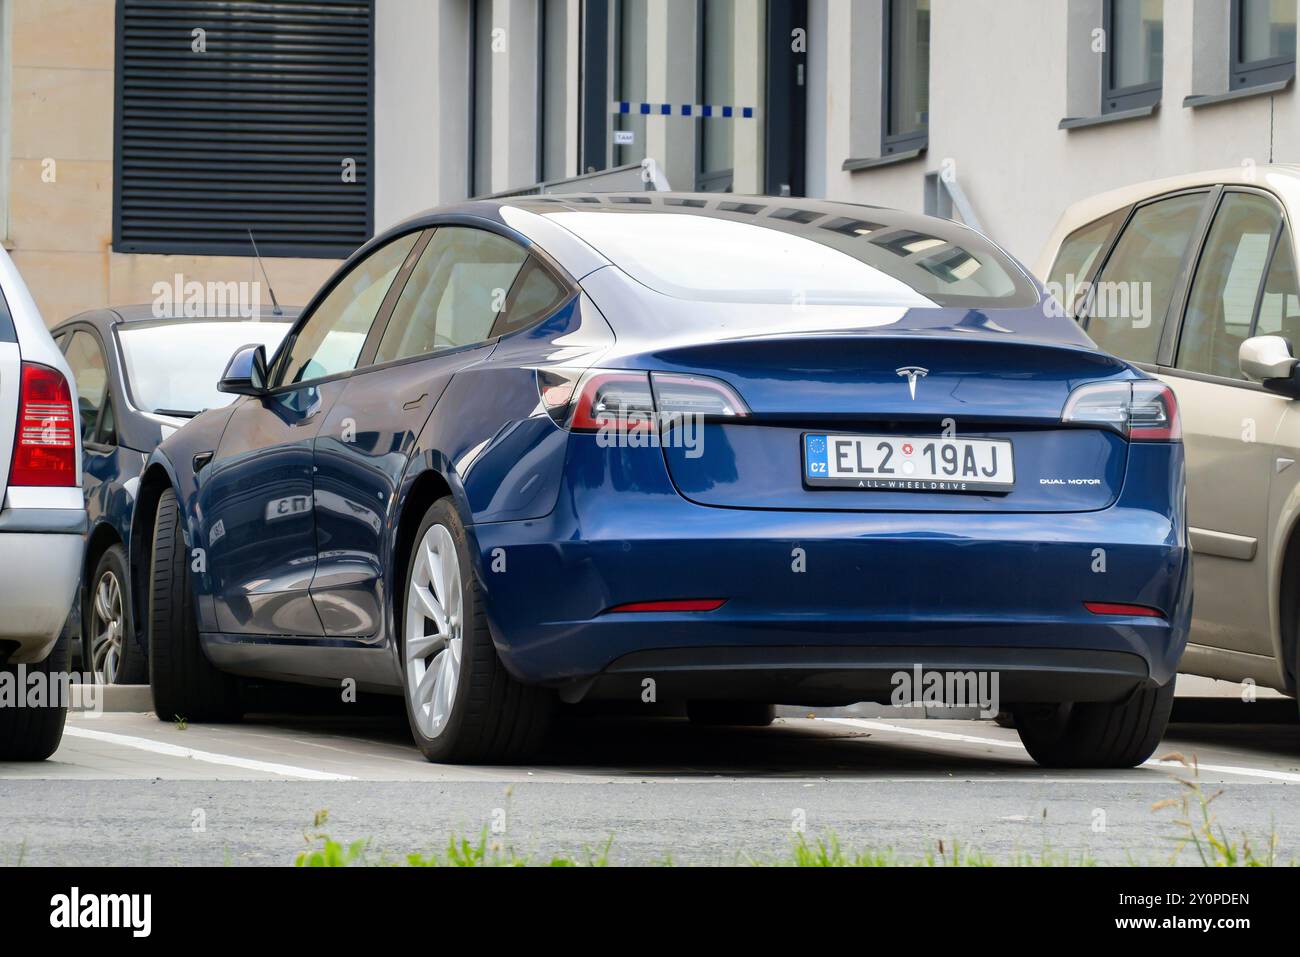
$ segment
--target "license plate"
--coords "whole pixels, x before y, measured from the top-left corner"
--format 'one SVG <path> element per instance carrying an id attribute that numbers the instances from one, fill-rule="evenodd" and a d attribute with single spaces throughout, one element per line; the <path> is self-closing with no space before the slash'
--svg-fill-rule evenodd
<path id="1" fill-rule="evenodd" d="M 883 436 L 808 433 L 803 436 L 804 481 L 807 486 L 886 491 L 953 492 L 1007 492 L 1014 488 L 1014 467 L 1011 441 L 1005 440 Z"/>

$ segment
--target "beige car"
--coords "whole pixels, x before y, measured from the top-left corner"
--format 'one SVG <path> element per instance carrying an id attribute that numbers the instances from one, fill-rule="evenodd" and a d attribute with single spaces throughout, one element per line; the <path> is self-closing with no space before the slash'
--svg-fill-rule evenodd
<path id="1" fill-rule="evenodd" d="M 1295 254 L 1300 213 L 1300 167 L 1270 166 L 1221 170 L 1144 183 L 1087 199 L 1070 207 L 1058 222 L 1035 271 L 1101 347 L 1160 377 L 1174 389 L 1180 404 L 1187 460 L 1188 511 L 1194 558 L 1194 621 L 1181 672 L 1234 681 L 1248 681 L 1295 695 L 1300 575 L 1300 378 L 1295 355 L 1300 346 L 1300 303 Z"/>

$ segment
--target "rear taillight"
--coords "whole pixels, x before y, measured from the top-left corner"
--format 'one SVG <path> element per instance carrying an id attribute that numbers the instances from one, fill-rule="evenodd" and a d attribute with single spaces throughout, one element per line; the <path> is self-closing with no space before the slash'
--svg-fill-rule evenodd
<path id="1" fill-rule="evenodd" d="M 744 402 L 730 386 L 713 378 L 672 373 L 592 370 L 580 374 L 559 370 L 538 370 L 538 387 L 543 406 L 557 423 L 575 432 L 595 432 L 606 430 L 625 432 L 651 431 L 657 424 L 668 424 L 680 416 L 741 417 L 751 414 Z"/>
<path id="2" fill-rule="evenodd" d="M 750 410 L 730 386 L 718 380 L 699 376 L 653 372 L 651 378 L 656 408 L 662 415 L 747 416 Z"/>
<path id="3" fill-rule="evenodd" d="M 22 362 L 19 408 L 13 455 L 8 483 L 12 486 L 77 486 L 75 421 L 70 390 L 67 381 L 58 370 L 39 364 Z"/>
<path id="4" fill-rule="evenodd" d="M 1130 410 L 1129 424 L 1130 438 L 1136 441 L 1177 441 L 1182 439 L 1181 422 L 1176 398 L 1172 389 L 1162 383 L 1151 381 L 1133 382 L 1133 400 Z"/>
<path id="5" fill-rule="evenodd" d="M 1062 423 L 1097 426 L 1114 430 L 1133 441 L 1182 441 L 1181 423 L 1175 395 L 1169 387 L 1157 381 L 1144 380 L 1087 384 L 1076 389 L 1068 397 L 1062 416 Z"/>
<path id="6" fill-rule="evenodd" d="M 648 432 L 653 428 L 654 404 L 647 374 L 632 372 L 594 372 L 586 375 L 575 392 L 566 425 L 572 431 L 593 432 L 605 429 L 623 432 Z"/>

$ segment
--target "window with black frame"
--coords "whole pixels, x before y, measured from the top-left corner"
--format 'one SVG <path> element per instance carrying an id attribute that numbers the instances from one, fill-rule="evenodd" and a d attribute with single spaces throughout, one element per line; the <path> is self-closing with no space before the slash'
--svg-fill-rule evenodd
<path id="1" fill-rule="evenodd" d="M 1102 113 L 1112 113 L 1152 106 L 1160 101 L 1162 89 L 1163 59 L 1163 0 L 1106 0 L 1103 7 L 1103 28 L 1106 41 L 1103 57 L 1103 74 Z"/>
<path id="2" fill-rule="evenodd" d="M 928 144 L 928 123 L 930 44 L 930 0 L 889 0 L 885 3 L 884 58 L 884 85 L 882 154 L 886 155 L 923 149 Z"/>
<path id="3" fill-rule="evenodd" d="M 699 9 L 698 102 L 711 105 L 734 104 L 736 55 L 735 14 L 735 0 L 701 0 Z M 730 192 L 733 184 L 735 163 L 734 154 L 735 134 L 734 123 L 729 118 L 713 117 L 699 121 L 696 189 L 701 191 Z"/>
<path id="4" fill-rule="evenodd" d="M 113 190 L 113 251 L 118 253 L 251 256 L 250 227 L 263 256 L 274 257 L 344 258 L 373 234 L 374 0 L 187 0 L 182 4 L 141 0 L 122 0 L 100 6 L 116 12 L 116 79 Z"/>
<path id="5" fill-rule="evenodd" d="M 469 106 L 471 119 L 469 161 L 469 197 L 487 195 L 493 191 L 492 173 L 492 83 L 494 42 L 493 3 L 489 0 L 473 0 L 470 10 Z"/>
<path id="6" fill-rule="evenodd" d="M 543 0 L 539 5 L 538 45 L 539 107 L 537 113 L 538 171 L 537 180 L 550 181 L 572 176 L 575 171 L 568 166 L 566 107 L 567 103 L 568 5 L 562 0 Z"/>
<path id="7" fill-rule="evenodd" d="M 1237 89 L 1252 86 L 1286 81 L 1295 76 L 1297 11 L 1297 0 L 1233 0 L 1231 11 L 1231 89 Z"/>
<path id="8" fill-rule="evenodd" d="M 613 149 L 613 166 L 639 163 L 646 158 L 646 119 L 638 107 L 647 99 L 648 51 L 649 0 L 619 0 L 611 8 L 615 17 L 614 34 L 614 77 L 615 101 L 630 103 L 630 113 L 614 115 L 615 139 Z"/>

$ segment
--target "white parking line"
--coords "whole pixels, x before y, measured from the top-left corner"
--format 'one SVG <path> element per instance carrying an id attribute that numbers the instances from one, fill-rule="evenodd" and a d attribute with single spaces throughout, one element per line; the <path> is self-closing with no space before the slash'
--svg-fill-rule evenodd
<path id="1" fill-rule="evenodd" d="M 69 725 L 64 730 L 65 735 L 138 749 L 166 756 L 189 759 L 206 763 L 274 774 L 306 780 L 329 781 L 352 781 L 357 779 L 353 776 L 198 750 L 145 738 L 93 730 Z"/>
<path id="2" fill-rule="evenodd" d="M 1289 772 L 1261 769 L 1198 763 L 1195 766 L 1200 770 L 1221 774 L 1227 774 L 1268 779 L 1290 783 L 1300 783 L 1300 774 Z M 1144 765 L 1165 769 L 1185 767 L 1181 762 L 1174 760 L 1151 759 Z"/>
<path id="3" fill-rule="evenodd" d="M 884 722 L 863 719 L 843 718 L 828 718 L 816 720 L 865 729 L 887 731 L 929 738 L 1015 749 L 1024 753 L 1023 746 L 1017 741 L 1005 741 L 992 738 L 917 728 L 902 727 Z"/>
<path id="4" fill-rule="evenodd" d="M 928 738 L 1014 749 L 1024 752 L 1023 745 L 1018 741 L 1003 740 L 987 737 L 899 726 L 884 722 L 863 719 L 832 718 L 823 720 L 837 724 L 864 729 L 886 731 Z M 1273 780 L 1289 783 L 1300 783 L 1300 773 L 1276 770 L 1198 763 L 1196 767 L 1207 772 Z M 1147 761 L 1143 766 L 1165 770 L 1186 767 L 1179 761 L 1154 758 Z"/>

